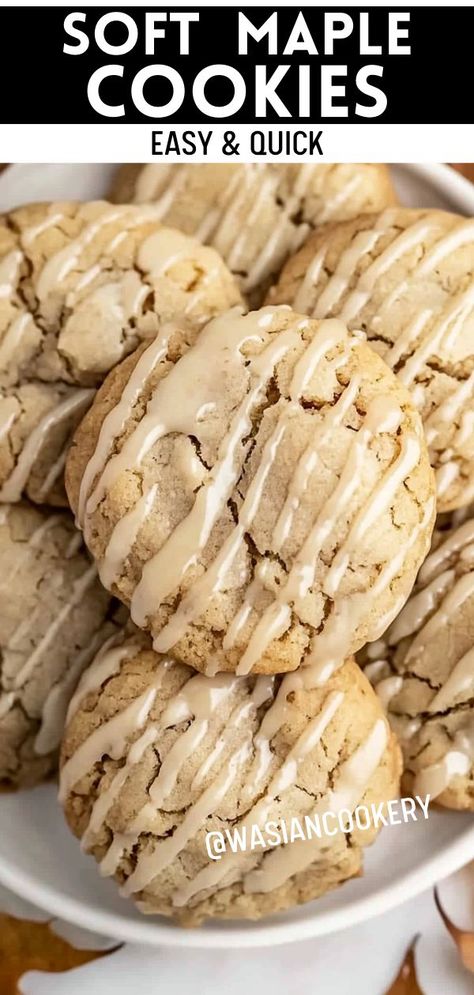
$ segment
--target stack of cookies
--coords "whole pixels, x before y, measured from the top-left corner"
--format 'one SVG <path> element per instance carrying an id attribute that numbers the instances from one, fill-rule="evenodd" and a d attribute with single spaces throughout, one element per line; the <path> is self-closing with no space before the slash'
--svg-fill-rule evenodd
<path id="1" fill-rule="evenodd" d="M 377 835 L 376 824 L 320 837 L 228 852 L 214 861 L 207 849 L 208 834 L 278 825 L 328 812 L 349 817 L 359 805 L 383 807 L 402 790 L 452 808 L 474 809 L 474 521 L 468 508 L 474 497 L 474 223 L 444 212 L 399 208 L 386 169 L 375 165 L 207 165 L 123 167 L 108 203 L 28 205 L 0 219 L 0 513 L 1 615 L 0 778 L 13 785 L 31 785 L 56 771 L 60 752 L 60 800 L 73 833 L 143 912 L 168 915 L 193 926 L 208 917 L 256 918 L 308 901 L 361 873 L 363 850 Z"/>

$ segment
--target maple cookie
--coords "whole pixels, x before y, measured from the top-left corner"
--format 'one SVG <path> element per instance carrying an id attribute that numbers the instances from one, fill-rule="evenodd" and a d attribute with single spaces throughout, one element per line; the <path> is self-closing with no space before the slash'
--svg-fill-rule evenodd
<path id="1" fill-rule="evenodd" d="M 117 202 L 156 203 L 164 221 L 214 246 L 225 260 L 254 306 L 260 304 L 270 280 L 276 276 L 286 258 L 297 249 L 315 226 L 329 220 L 342 220 L 364 212 L 378 210 L 397 201 L 387 167 L 379 164 L 306 164 L 302 165 L 265 163 L 253 164 L 206 164 L 187 165 L 156 164 L 123 166 L 117 175 L 111 196 Z"/>
<path id="2" fill-rule="evenodd" d="M 328 226 L 313 236 L 287 265 L 267 299 L 273 303 L 286 303 L 318 318 L 338 316 L 352 328 L 363 328 L 372 345 L 409 389 L 423 419 L 433 467 L 436 471 L 439 511 L 449 510 L 470 503 L 474 495 L 474 222 L 443 211 L 397 208 L 338 225 Z"/>
<path id="3" fill-rule="evenodd" d="M 358 805 L 379 805 L 398 795 L 400 754 L 379 703 L 366 678 L 352 660 L 343 664 L 324 685 L 307 691 L 297 687 L 296 676 L 268 677 L 204 676 L 131 640 L 103 652 L 84 675 L 72 703 L 61 751 L 60 796 L 70 828 L 100 863 L 101 874 L 115 877 L 144 912 L 176 916 L 185 925 L 197 925 L 206 917 L 257 918 L 313 899 L 360 873 L 363 848 L 372 842 L 378 832 L 370 818 L 367 830 L 355 827 L 349 836 L 336 828 L 336 834 L 297 840 L 263 852 L 261 847 L 227 854 L 213 861 L 206 850 L 206 833 L 236 829 L 250 834 L 254 825 L 265 835 L 265 825 L 320 817 L 328 811 L 348 817 Z"/>
<path id="4" fill-rule="evenodd" d="M 448 807 L 474 810 L 474 517 L 461 524 L 435 533 L 432 550 L 421 569 L 412 595 L 382 641 L 368 647 L 361 655 L 361 662 L 370 660 L 365 669 L 387 709 L 404 751 L 406 789 L 421 795 L 429 794 L 439 803 Z"/>
<path id="5" fill-rule="evenodd" d="M 14 506 L 2 506 L 0 513 L 0 780 L 21 785 L 32 784 L 47 776 L 55 768 L 67 705 L 82 671 L 87 666 L 106 637 L 114 628 L 109 620 L 111 598 L 101 586 L 70 515 L 64 512 L 53 514 L 22 503 Z"/>
<path id="6" fill-rule="evenodd" d="M 192 336 L 209 318 L 241 300 L 236 282 L 216 252 L 193 239 L 159 224 L 155 206 L 113 206 L 103 202 L 28 205 L 0 218 L 0 501 L 17 501 L 24 492 L 35 502 L 66 503 L 61 481 L 65 451 L 70 434 L 91 402 L 94 390 L 111 368 L 144 339 L 153 337 L 162 324 L 180 313 L 189 325 L 188 335 Z"/>
<path id="7" fill-rule="evenodd" d="M 133 622 L 152 633 L 156 651 L 169 652 L 200 671 L 281 672 L 293 670 L 303 663 L 325 670 L 383 631 L 407 597 L 428 548 L 434 513 L 434 487 L 420 420 L 404 388 L 375 353 L 339 321 L 317 322 L 279 306 L 243 315 L 237 308 L 208 323 L 191 349 L 174 362 L 174 340 L 168 329 L 111 372 L 76 434 L 68 460 L 66 480 L 70 501 L 105 586 L 130 606 Z"/>

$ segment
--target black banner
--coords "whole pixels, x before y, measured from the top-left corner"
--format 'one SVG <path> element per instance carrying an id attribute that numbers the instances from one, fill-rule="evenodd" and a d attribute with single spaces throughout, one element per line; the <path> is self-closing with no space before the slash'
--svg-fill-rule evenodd
<path id="1" fill-rule="evenodd" d="M 0 75 L 2 90 L 0 121 L 4 123 L 256 123 L 307 124 L 312 121 L 323 123 L 471 123 L 473 119 L 472 82 L 472 45 L 474 18 L 472 7 L 342 8 L 247 7 L 123 8 L 9 7 L 1 7 L 1 46 Z"/>

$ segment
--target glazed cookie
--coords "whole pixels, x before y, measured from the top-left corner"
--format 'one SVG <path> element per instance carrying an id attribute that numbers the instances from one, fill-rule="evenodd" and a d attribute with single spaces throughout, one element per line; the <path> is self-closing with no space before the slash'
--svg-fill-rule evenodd
<path id="1" fill-rule="evenodd" d="M 407 789 L 420 795 L 429 794 L 445 807 L 474 809 L 474 517 L 461 524 L 435 533 L 432 550 L 420 571 L 416 586 L 408 602 L 382 641 L 366 648 L 361 655 L 361 663 L 370 660 L 365 669 L 387 709 L 394 728 L 400 737 L 405 759 L 405 780 Z"/>
<path id="2" fill-rule="evenodd" d="M 361 872 L 363 848 L 374 840 L 377 830 L 369 816 L 368 829 L 355 828 L 348 834 L 336 828 L 336 834 L 295 840 L 266 853 L 258 847 L 211 860 L 206 851 L 206 834 L 231 830 L 250 833 L 254 825 L 266 836 L 265 823 L 290 826 L 292 819 L 321 818 L 328 811 L 348 817 L 358 805 L 379 805 L 398 795 L 399 752 L 377 699 L 359 668 L 351 660 L 339 668 L 324 686 L 307 691 L 295 688 L 295 674 L 281 678 L 196 675 L 190 668 L 157 655 L 133 641 L 108 649 L 85 674 L 71 706 L 61 754 L 60 796 L 69 826 L 100 863 L 101 874 L 114 876 L 143 912 L 176 916 L 185 925 L 196 925 L 208 917 L 257 918 L 313 899 Z"/>
<path id="3" fill-rule="evenodd" d="M 349 327 L 363 329 L 372 345 L 411 391 L 414 402 L 422 414 L 433 466 L 436 472 L 439 510 L 449 510 L 469 503 L 474 496 L 474 222 L 442 211 L 399 208 L 338 225 L 328 226 L 313 236 L 287 265 L 268 299 L 273 303 L 286 303 L 317 318 L 336 316 L 347 322 Z"/>
<path id="4" fill-rule="evenodd" d="M 156 202 L 164 221 L 214 246 L 223 257 L 254 305 L 261 303 L 266 287 L 291 253 L 296 251 L 315 225 L 331 220 L 343 220 L 364 212 L 378 210 L 396 201 L 388 169 L 380 164 L 312 164 L 297 165 L 262 163 L 258 164 L 129 165 L 122 167 L 117 176 L 111 197 L 118 202 Z"/>
<path id="5" fill-rule="evenodd" d="M 95 392 L 92 388 L 73 388 L 64 384 L 49 384 L 38 381 L 31 381 L 0 392 L 0 502 L 18 502 L 23 494 L 37 504 L 47 503 L 52 506 L 67 506 L 63 475 L 66 455 L 74 430 L 92 402 Z"/>
<path id="6" fill-rule="evenodd" d="M 306 664 L 326 670 L 385 629 L 407 597 L 428 548 L 434 513 L 434 487 L 420 421 L 407 392 L 375 353 L 339 321 L 316 322 L 279 306 L 244 315 L 237 308 L 208 323 L 191 349 L 174 361 L 174 338 L 167 330 L 111 372 L 76 434 L 67 465 L 67 493 L 105 586 L 130 606 L 134 623 L 152 633 L 155 647 L 202 671 L 285 672 Z"/>
<path id="7" fill-rule="evenodd" d="M 116 628 L 110 620 L 111 599 L 101 586 L 70 515 L 46 513 L 23 503 L 13 506 L 3 506 L 0 510 L 0 779 L 14 785 L 30 785 L 41 780 L 54 770 L 67 706 L 82 671 L 90 662 L 102 642 Z"/>
<path id="8" fill-rule="evenodd" d="M 69 202 L 25 206 L 3 217 L 0 226 L 0 369 L 0 386 L 32 379 L 95 387 L 109 370 L 144 339 L 154 337 L 163 322 L 182 314 L 196 327 L 241 299 L 234 279 L 215 250 L 160 224 L 157 206 L 116 206 L 101 201 L 89 203 Z"/>
<path id="9" fill-rule="evenodd" d="M 241 300 L 235 281 L 216 252 L 179 232 L 159 225 L 157 207 L 119 207 L 97 202 L 27 205 L 0 219 L 0 500 L 17 501 L 23 491 L 33 500 L 66 503 L 61 479 L 67 440 L 94 396 L 92 388 L 101 382 L 108 371 L 142 341 L 155 335 L 164 322 L 181 313 L 189 325 L 188 336 L 192 336 L 211 316 Z"/>

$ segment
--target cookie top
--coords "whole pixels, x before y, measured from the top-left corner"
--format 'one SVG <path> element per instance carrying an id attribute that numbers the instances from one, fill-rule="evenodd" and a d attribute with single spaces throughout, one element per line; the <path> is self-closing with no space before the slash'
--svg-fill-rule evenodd
<path id="1" fill-rule="evenodd" d="M 155 335 L 162 322 L 181 314 L 197 327 L 241 299 L 235 281 L 216 252 L 180 232 L 161 226 L 157 206 L 117 206 L 101 201 L 88 203 L 68 202 L 26 205 L 0 218 L 0 387 L 34 379 L 95 387 L 107 372 L 140 342 Z"/>
<path id="2" fill-rule="evenodd" d="M 253 825 L 265 832 L 264 824 L 321 816 L 326 811 L 351 813 L 359 804 L 381 803 L 398 795 L 399 754 L 377 698 L 358 667 L 351 660 L 336 671 L 324 686 L 304 691 L 292 675 L 281 678 L 196 675 L 190 668 L 162 657 L 132 640 L 103 653 L 85 674 L 71 706 L 61 754 L 60 796 L 70 827 L 99 862 L 102 875 L 114 875 L 143 911 L 174 915 L 187 925 L 195 925 L 208 916 L 254 918 L 312 899 L 359 872 L 362 848 L 377 835 L 372 822 L 368 829 L 290 842 L 273 850 L 249 849 L 211 860 L 205 845 L 206 833 L 234 829 L 250 833 Z"/>
<path id="3" fill-rule="evenodd" d="M 286 672 L 304 663 L 324 668 L 343 659 L 386 627 L 408 595 L 428 547 L 434 512 L 433 482 L 420 421 L 405 389 L 371 349 L 339 321 L 315 322 L 286 308 L 268 307 L 244 316 L 237 308 L 208 323 L 190 350 L 178 356 L 170 329 L 112 371 L 78 430 L 67 462 L 67 493 L 105 586 L 130 605 L 133 621 L 153 634 L 155 647 L 202 671 Z"/>
<path id="4" fill-rule="evenodd" d="M 67 451 L 74 431 L 93 400 L 95 392 L 93 388 L 75 388 L 61 383 L 55 384 L 32 381 L 0 391 L 0 504 L 19 502 L 24 495 L 35 503 L 61 507 L 67 506 L 63 475 Z"/>
<path id="5" fill-rule="evenodd" d="M 436 472 L 439 510 L 448 510 L 470 503 L 474 495 L 474 221 L 443 211 L 394 208 L 380 214 L 357 218 L 344 224 L 328 226 L 316 233 L 288 263 L 267 299 L 273 303 L 286 303 L 317 318 L 338 316 L 352 328 L 363 328 L 371 344 L 410 390 L 423 419 L 433 466 Z"/>
<path id="6" fill-rule="evenodd" d="M 370 660 L 365 669 L 386 707 L 404 750 L 407 784 L 412 791 L 420 795 L 429 794 L 446 807 L 474 809 L 474 517 L 461 524 L 435 533 L 432 550 L 420 571 L 416 585 L 408 602 L 383 639 L 363 651 L 365 660 Z"/>
<path id="7" fill-rule="evenodd" d="M 117 207 L 104 202 L 66 203 L 28 205 L 0 218 L 0 501 L 18 501 L 23 494 L 40 503 L 66 504 L 62 475 L 69 436 L 93 399 L 93 390 L 109 370 L 144 339 L 154 336 L 163 322 L 181 313 L 188 324 L 191 338 L 210 317 L 241 299 L 235 280 L 215 251 L 180 233 L 159 224 L 157 207 Z"/>
<path id="8" fill-rule="evenodd" d="M 0 512 L 0 780 L 19 785 L 33 784 L 54 771 L 68 703 L 82 671 L 90 662 L 100 645 L 115 628 L 110 620 L 111 598 L 101 586 L 70 515 L 63 513 L 52 514 L 23 504 L 3 506 Z"/>
<path id="9" fill-rule="evenodd" d="M 111 196 L 113 201 L 134 203 L 155 202 L 164 221 L 214 246 L 225 260 L 254 306 L 260 305 L 269 280 L 277 274 L 286 258 L 297 249 L 315 226 L 330 220 L 344 220 L 365 211 L 378 210 L 397 201 L 387 167 L 380 164 L 280 164 L 276 163 L 218 164 L 205 163 L 188 166 L 157 164 L 123 166 L 117 174 Z"/>

